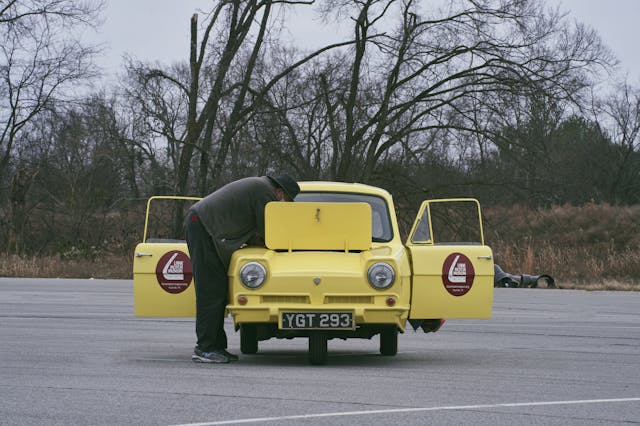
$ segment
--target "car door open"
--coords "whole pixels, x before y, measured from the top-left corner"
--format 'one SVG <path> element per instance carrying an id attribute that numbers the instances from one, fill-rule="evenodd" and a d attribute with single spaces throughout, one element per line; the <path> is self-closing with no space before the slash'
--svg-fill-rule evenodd
<path id="1" fill-rule="evenodd" d="M 491 318 L 493 297 L 493 257 L 491 248 L 485 245 L 482 224 L 480 205 L 476 199 L 454 199 L 429 200 L 422 203 L 406 244 L 411 256 L 412 276 L 410 319 L 463 318 Z"/>
<path id="2" fill-rule="evenodd" d="M 134 305 L 136 316 L 149 317 L 195 317 L 195 292 L 192 279 L 193 275 L 191 263 L 186 242 L 181 235 L 175 235 L 171 229 L 173 209 L 171 203 L 176 201 L 193 202 L 201 199 L 196 197 L 156 196 L 150 198 L 147 203 L 144 232 L 142 242 L 135 247 L 133 271 Z M 162 200 L 166 200 L 170 203 L 165 206 L 158 206 Z"/>

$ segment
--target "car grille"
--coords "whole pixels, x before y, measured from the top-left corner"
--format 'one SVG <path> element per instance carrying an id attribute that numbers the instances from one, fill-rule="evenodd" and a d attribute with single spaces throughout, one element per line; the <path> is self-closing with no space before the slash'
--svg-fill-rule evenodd
<path id="1" fill-rule="evenodd" d="M 281 295 L 283 296 L 275 295 L 263 295 L 262 298 L 262 303 L 266 303 L 285 304 L 289 303 L 292 304 L 310 304 L 309 296 L 291 296 Z"/>
<path id="2" fill-rule="evenodd" d="M 373 296 L 327 296 L 325 299 L 325 303 L 330 304 L 373 304 L 374 300 Z"/>

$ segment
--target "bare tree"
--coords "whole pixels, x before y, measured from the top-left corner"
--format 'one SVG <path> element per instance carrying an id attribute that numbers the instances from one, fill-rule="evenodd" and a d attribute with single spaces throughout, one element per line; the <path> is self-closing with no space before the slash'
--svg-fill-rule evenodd
<path id="1" fill-rule="evenodd" d="M 232 110 L 230 120 L 238 120 L 237 116 L 245 105 L 250 80 L 268 28 L 272 6 L 281 1 L 237 1 L 216 3 L 214 8 L 207 16 L 202 37 L 199 36 L 198 14 L 193 15 L 190 26 L 191 36 L 189 59 L 189 71 L 187 81 L 174 72 L 150 68 L 146 70 L 145 77 L 150 85 L 155 80 L 163 80 L 172 84 L 180 91 L 186 100 L 186 123 L 177 154 L 175 193 L 182 194 L 187 192 L 194 153 L 198 152 L 207 159 L 210 154 L 211 139 L 218 122 L 221 107 L 224 100 Z M 216 165 L 220 164 L 228 152 L 229 136 L 224 136 L 219 143 Z M 234 64 L 241 60 L 245 73 L 237 80 L 231 80 L 231 70 Z M 199 190 L 203 190 L 203 184 L 206 180 L 209 161 L 201 161 Z M 252 44 L 248 58 L 242 58 L 240 54 L 248 44 Z M 213 173 L 219 173 L 219 168 L 215 167 Z M 236 130 L 232 125 L 229 134 Z M 301 1 L 285 3 L 309 3 Z M 206 128 L 206 137 L 202 137 Z"/>
<path id="2" fill-rule="evenodd" d="M 283 7 L 312 4 L 313 0 L 236 0 L 232 1 L 219 1 L 207 15 L 204 24 L 200 27 L 197 14 L 191 18 L 191 39 L 189 61 L 189 78 L 186 82 L 174 74 L 157 68 L 147 70 L 146 76 L 149 81 L 160 79 L 170 82 L 182 91 L 187 101 L 186 126 L 184 136 L 180 143 L 179 158 L 175 174 L 175 194 L 189 193 L 189 177 L 195 172 L 198 193 L 207 193 L 208 182 L 214 182 L 223 174 L 230 147 L 234 137 L 253 113 L 256 105 L 261 104 L 275 84 L 292 71 L 329 49 L 346 45 L 348 42 L 327 46 L 282 66 L 265 81 L 255 82 L 255 71 L 268 44 L 270 31 L 276 31 L 278 23 L 274 18 Z M 180 205 L 177 207 L 175 221 L 177 228 L 182 222 Z M 200 155 L 199 168 L 193 168 L 194 155 Z M 198 33 L 202 27 L 202 36 Z"/>
<path id="3" fill-rule="evenodd" d="M 605 99 L 602 111 L 604 122 L 609 123 L 608 127 L 611 133 L 611 138 L 616 147 L 617 155 L 616 164 L 609 168 L 614 174 L 615 178 L 611 190 L 616 202 L 637 203 L 640 199 L 638 195 L 640 185 L 640 89 L 632 87 L 629 83 L 625 82 L 618 85 L 612 95 Z"/>
<path id="4" fill-rule="evenodd" d="M 182 146 L 187 130 L 187 121 L 188 101 L 187 92 L 183 90 L 189 80 L 189 71 L 187 66 L 183 64 L 174 64 L 166 71 L 161 72 L 146 65 L 129 59 L 126 66 L 127 73 L 123 83 L 123 88 L 125 103 L 133 107 L 130 112 L 146 129 L 146 134 L 140 139 L 134 138 L 129 142 L 143 151 L 146 158 L 153 163 L 152 167 L 159 166 L 165 167 L 167 172 L 167 182 L 161 185 L 165 191 L 175 191 L 175 179 L 182 150 Z M 158 74 L 167 75 L 171 73 L 171 79 L 163 78 L 158 78 Z"/>
<path id="5" fill-rule="evenodd" d="M 557 99 L 577 101 L 580 90 L 589 83 L 589 74 L 599 65 L 605 67 L 612 63 L 611 54 L 602 44 L 594 32 L 582 26 L 571 27 L 557 10 L 545 10 L 543 2 L 528 0 L 515 2 L 454 0 L 445 3 L 445 8 L 420 10 L 421 3 L 411 0 L 332 0 L 324 3 L 328 13 L 349 13 L 353 22 L 354 43 L 343 66 L 348 66 L 340 80 L 318 80 L 319 91 L 325 93 L 326 121 L 339 132 L 326 142 L 332 146 L 333 177 L 340 180 L 369 180 L 381 158 L 393 148 L 401 146 L 410 135 L 419 135 L 441 129 L 480 133 L 487 132 L 487 126 L 478 126 L 478 115 L 491 112 L 502 95 L 529 96 L 532 92 Z M 400 21 L 394 27 L 390 22 L 393 16 L 400 16 Z M 371 37 L 374 32 L 385 36 Z"/>
<path id="6" fill-rule="evenodd" d="M 21 1 L 0 1 L 0 174 L 4 173 L 8 163 L 17 137 L 29 122 L 43 110 L 52 99 L 68 95 L 65 91 L 71 89 L 73 84 L 82 83 L 96 74 L 92 62 L 93 56 L 97 51 L 95 47 L 85 45 L 77 38 L 69 37 L 69 32 L 80 26 L 93 25 L 97 20 L 97 15 L 103 6 L 100 2 L 88 1 L 78 2 L 70 0 L 39 0 Z"/>
<path id="7" fill-rule="evenodd" d="M 23 136 L 31 123 L 57 100 L 68 99 L 75 86 L 86 83 L 88 79 L 96 75 L 92 60 L 97 49 L 84 43 L 77 37 L 70 36 L 76 29 L 95 24 L 103 3 L 98 1 L 47 0 L 0 0 L 0 182 L 11 182 L 10 188 L 0 187 L 0 198 L 4 190 L 9 189 L 9 213 L 8 247 L 20 251 L 22 235 L 26 195 L 37 173 L 36 169 L 26 164 L 12 164 L 17 144 L 22 141 L 26 144 L 39 142 Z"/>

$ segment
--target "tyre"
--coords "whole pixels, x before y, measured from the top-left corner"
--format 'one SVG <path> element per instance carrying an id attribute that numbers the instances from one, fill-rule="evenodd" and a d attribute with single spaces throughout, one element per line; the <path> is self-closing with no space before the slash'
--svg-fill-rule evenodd
<path id="1" fill-rule="evenodd" d="M 257 329 L 255 325 L 249 324 L 240 324 L 240 345 L 241 353 L 246 354 L 257 354 L 258 349 Z"/>
<path id="2" fill-rule="evenodd" d="M 327 348 L 327 337 L 326 333 L 320 332 L 315 332 L 310 334 L 309 339 L 309 360 L 312 365 L 322 365 L 326 364 L 327 360 L 328 353 Z"/>
<path id="3" fill-rule="evenodd" d="M 384 356 L 394 356 L 397 354 L 398 344 L 398 330 L 396 326 L 388 328 L 383 329 L 380 333 L 380 353 Z"/>

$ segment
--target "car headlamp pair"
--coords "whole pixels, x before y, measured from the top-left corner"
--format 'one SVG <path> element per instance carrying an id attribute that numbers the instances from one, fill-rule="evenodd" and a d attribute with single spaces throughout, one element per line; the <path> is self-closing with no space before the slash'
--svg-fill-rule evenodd
<path id="1" fill-rule="evenodd" d="M 392 266 L 387 263 L 379 262 L 370 266 L 367 273 L 367 277 L 370 284 L 374 288 L 382 290 L 390 287 L 395 282 L 395 272 Z M 264 266 L 258 262 L 249 262 L 240 268 L 240 281 L 246 288 L 255 289 L 263 285 L 266 279 L 266 270 Z"/>

